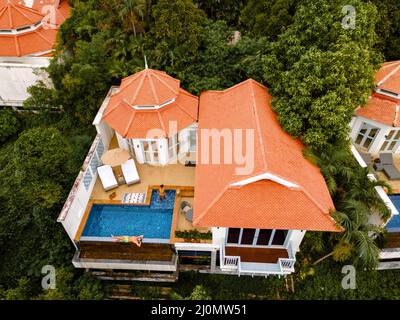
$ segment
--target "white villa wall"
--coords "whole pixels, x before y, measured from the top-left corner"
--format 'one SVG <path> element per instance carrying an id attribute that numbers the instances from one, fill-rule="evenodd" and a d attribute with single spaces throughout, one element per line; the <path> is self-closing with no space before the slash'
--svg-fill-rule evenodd
<path id="1" fill-rule="evenodd" d="M 123 138 L 117 131 L 116 133 L 116 137 L 118 142 L 119 148 L 124 149 L 128 151 L 129 151 L 129 147 L 127 139 Z"/>
<path id="2" fill-rule="evenodd" d="M 74 238 L 80 224 L 83 215 L 85 211 L 91 194 L 97 178 L 97 166 L 101 164 L 101 155 L 97 152 L 99 144 L 103 143 L 103 153 L 107 151 L 110 141 L 109 135 L 101 136 L 99 133 L 94 140 L 82 167 L 82 168 L 77 177 L 57 221 L 61 223 L 72 241 L 74 242 Z M 86 188 L 85 186 L 85 177 L 89 171 L 92 178 Z M 96 167 L 92 169 L 91 164 L 95 156 L 99 160 Z"/>
<path id="3" fill-rule="evenodd" d="M 215 245 L 219 245 L 217 246 L 223 245 L 225 244 L 225 240 L 227 235 L 227 230 L 229 229 L 222 227 L 213 227 L 212 230 L 212 243 Z"/>
<path id="4" fill-rule="evenodd" d="M 299 251 L 300 251 L 300 245 L 303 239 L 306 232 L 305 230 L 290 230 L 287 238 L 284 245 L 285 247 L 289 247 L 290 244 L 290 246 L 293 254 L 294 254 Z"/>

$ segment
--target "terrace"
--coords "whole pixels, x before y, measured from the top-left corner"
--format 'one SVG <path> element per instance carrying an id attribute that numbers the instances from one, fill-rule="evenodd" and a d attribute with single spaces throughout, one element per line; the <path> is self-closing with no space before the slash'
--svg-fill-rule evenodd
<path id="1" fill-rule="evenodd" d="M 198 239 L 194 238 L 190 239 L 177 238 L 174 231 L 184 231 L 205 233 L 209 232 L 211 228 L 194 227 L 181 210 L 180 205 L 182 201 L 186 201 L 193 206 L 194 194 L 195 167 L 181 164 L 174 164 L 163 166 L 157 166 L 135 163 L 141 182 L 129 185 L 120 182 L 118 187 L 105 191 L 96 170 L 100 163 L 100 159 L 107 149 L 101 147 L 103 143 L 99 135 L 95 140 L 67 201 L 59 220 L 67 225 L 71 223 L 67 220 L 73 217 L 76 231 L 70 230 L 78 250 L 74 258 L 74 264 L 79 267 L 97 266 L 95 267 L 102 268 L 111 263 L 117 263 L 119 269 L 135 269 L 135 263 L 138 269 L 144 268 L 143 263 L 147 264 L 144 269 L 149 269 L 148 263 L 152 263 L 153 267 L 165 271 L 175 271 L 177 257 L 171 248 L 171 244 L 188 242 L 203 243 L 211 243 L 211 240 Z M 138 249 L 135 245 L 111 242 L 110 236 L 84 237 L 84 231 L 95 206 L 110 205 L 117 207 L 125 207 L 132 206 L 133 211 L 141 210 L 139 206 L 151 207 L 152 199 L 160 184 L 164 184 L 166 190 L 174 190 L 174 197 L 172 207 L 172 220 L 160 220 L 168 229 L 169 239 L 144 239 L 142 247 Z M 145 201 L 141 203 L 123 203 L 124 194 L 141 193 L 146 194 Z M 133 216 L 129 223 L 139 230 L 149 228 L 147 224 Z M 108 151 L 119 147 L 115 133 L 110 140 Z M 117 166 L 112 169 L 116 178 L 121 174 L 121 166 Z"/>

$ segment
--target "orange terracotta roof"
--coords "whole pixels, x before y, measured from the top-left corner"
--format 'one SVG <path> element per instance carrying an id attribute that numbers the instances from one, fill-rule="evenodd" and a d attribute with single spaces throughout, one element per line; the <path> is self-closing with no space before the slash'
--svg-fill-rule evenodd
<path id="1" fill-rule="evenodd" d="M 16 29 L 22 27 L 29 26 L 37 23 L 41 21 L 44 16 L 35 10 L 29 8 L 18 4 L 13 4 L 9 3 L 0 10 L 0 29 Z"/>
<path id="2" fill-rule="evenodd" d="M 276 116 L 270 106 L 271 97 L 264 86 L 250 79 L 223 91 L 207 91 L 200 95 L 199 122 L 198 162 L 196 169 L 194 209 L 194 225 L 200 226 L 293 229 L 327 231 L 340 231 L 329 212 L 334 206 L 319 169 L 304 158 L 302 154 L 303 146 L 300 141 L 293 138 L 280 127 Z M 254 166 L 252 171 L 239 175 L 236 169 L 244 165 L 228 164 L 223 159 L 221 164 L 205 163 L 204 154 L 206 142 L 202 136 L 203 129 L 231 130 L 238 129 L 244 133 L 246 129 L 254 133 Z M 245 137 L 242 137 L 242 155 L 246 146 Z M 220 143 L 220 154 L 224 155 L 224 144 Z M 247 183 L 241 186 L 235 186 L 234 183 Z M 246 179 L 258 180 L 245 182 Z M 207 152 L 212 155 L 211 149 Z"/>
<path id="3" fill-rule="evenodd" d="M 68 1 L 64 0 L 59 5 L 56 10 L 56 14 L 55 25 L 41 25 L 33 29 L 22 32 L 9 34 L 5 33 L 0 33 L 0 56 L 19 56 L 32 55 L 43 56 L 48 55 L 53 49 L 55 43 L 59 25 L 69 16 L 69 6 Z M 26 26 L 32 26 L 43 19 L 43 23 L 50 23 L 47 18 L 42 18 L 48 13 L 42 10 L 49 8 L 45 6 L 51 5 L 58 6 L 57 0 L 36 0 L 31 3 L 32 8 L 25 7 L 23 1 L 9 0 L 0 0 L 0 12 L 8 12 L 8 18 L 3 18 L 0 14 L 0 29 L 13 29 Z M 15 10 L 9 8 L 16 8 Z"/>
<path id="4" fill-rule="evenodd" d="M 400 101 L 396 101 L 385 96 L 377 94 L 373 94 L 369 99 L 366 106 L 358 108 L 356 111 L 356 115 L 382 123 L 391 126 L 400 126 L 400 120 L 398 115 L 399 109 Z"/>
<path id="5" fill-rule="evenodd" d="M 198 103 L 198 97 L 192 95 L 179 87 L 179 81 L 170 77 L 163 72 L 149 69 L 146 69 L 140 72 L 122 80 L 121 85 L 118 91 L 111 96 L 102 118 L 115 130 L 122 136 L 128 138 L 150 138 L 149 133 L 158 133 L 157 136 L 168 137 L 175 133 L 169 131 L 175 129 L 174 126 L 170 128 L 170 124 L 176 123 L 176 131 L 182 130 L 197 121 Z M 165 105 L 155 109 L 144 109 L 136 107 L 141 105 L 150 106 L 150 102 L 159 104 L 175 98 L 175 100 Z M 145 97 L 147 93 L 150 97 Z M 173 91 L 169 89 L 173 87 Z"/>
<path id="6" fill-rule="evenodd" d="M 376 83 L 379 89 L 385 90 L 396 93 L 400 94 L 400 61 L 395 61 L 389 62 L 383 64 L 381 68 L 377 73 L 375 77 Z"/>
<path id="7" fill-rule="evenodd" d="M 125 99 L 131 106 L 154 106 L 162 104 L 169 100 L 176 98 L 179 92 L 180 85 L 180 81 L 168 75 L 164 72 L 151 69 L 145 69 L 122 80 L 118 94 L 118 99 Z"/>

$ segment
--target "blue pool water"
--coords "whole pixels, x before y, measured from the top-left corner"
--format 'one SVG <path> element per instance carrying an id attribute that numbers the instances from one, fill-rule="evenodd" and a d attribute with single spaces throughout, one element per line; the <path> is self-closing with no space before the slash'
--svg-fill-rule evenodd
<path id="1" fill-rule="evenodd" d="M 394 215 L 389 221 L 386 226 L 387 230 L 390 231 L 400 231 L 400 215 Z M 390 195 L 389 197 L 396 208 L 400 213 L 400 195 Z"/>
<path id="2" fill-rule="evenodd" d="M 166 190 L 166 200 L 160 201 L 157 190 L 153 190 L 150 205 L 145 206 L 141 205 L 130 205 L 98 204 L 93 205 L 84 229 L 82 235 L 84 237 L 106 237 L 126 235 L 132 236 L 135 235 L 144 235 L 144 240 L 149 239 L 162 239 L 166 240 L 170 238 L 170 233 L 175 196 L 175 190 Z"/>

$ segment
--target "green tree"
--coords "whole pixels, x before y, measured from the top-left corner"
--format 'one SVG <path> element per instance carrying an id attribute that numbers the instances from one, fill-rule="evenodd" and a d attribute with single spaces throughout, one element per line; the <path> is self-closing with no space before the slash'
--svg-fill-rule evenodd
<path id="1" fill-rule="evenodd" d="M 384 53 L 386 61 L 396 60 L 400 59 L 400 2 L 396 0 L 371 0 L 376 6 L 379 14 L 377 23 L 376 30 L 378 37 L 378 42 L 377 47 Z"/>
<path id="2" fill-rule="evenodd" d="M 250 0 L 241 12 L 241 22 L 246 28 L 245 30 L 254 35 L 267 37 L 270 40 L 276 40 L 280 34 L 282 34 L 288 27 L 293 22 L 296 6 L 299 1 L 297 0 Z"/>
<path id="3" fill-rule="evenodd" d="M 272 44 L 270 53 L 263 58 L 265 79 L 270 86 L 270 91 L 274 98 L 272 104 L 278 114 L 279 120 L 283 128 L 295 137 L 300 137 L 308 145 L 323 148 L 329 143 L 347 140 L 349 132 L 349 123 L 356 107 L 365 104 L 374 84 L 374 73 L 378 67 L 377 53 L 373 49 L 376 39 L 374 30 L 375 24 L 376 8 L 371 4 L 365 4 L 358 0 L 351 1 L 346 3 L 355 7 L 357 12 L 356 29 L 344 29 L 341 24 L 343 17 L 341 9 L 344 4 L 338 0 L 328 2 L 321 0 L 314 1 L 306 0 L 298 5 L 293 24 Z"/>
<path id="4" fill-rule="evenodd" d="M 173 75 L 178 75 L 183 68 L 193 63 L 198 53 L 199 48 L 204 37 L 204 25 L 207 19 L 203 11 L 197 8 L 191 0 L 159 0 L 152 8 L 152 12 L 153 24 L 148 35 L 147 43 L 147 47 L 151 53 L 149 61 L 152 65 L 156 65 L 160 69 L 165 71 Z M 182 77 L 178 77 L 183 81 Z"/>
<path id="5" fill-rule="evenodd" d="M 9 110 L 0 110 L 0 143 L 2 143 L 14 135 L 18 132 L 19 124 L 18 118 L 17 117 L 13 111 Z"/>
<path id="6" fill-rule="evenodd" d="M 144 19 L 146 11 L 146 0 L 120 0 L 116 2 L 116 6 L 119 12 L 119 15 L 122 21 L 122 24 L 127 26 L 127 29 L 133 31 L 135 38 L 137 34 L 137 27 L 142 33 L 143 29 L 143 25 L 141 23 Z"/>
<path id="7" fill-rule="evenodd" d="M 23 180 L 27 179 L 31 182 L 38 181 L 43 181 L 43 179 L 52 179 L 56 181 L 62 181 L 65 177 L 63 170 L 68 162 L 72 150 L 65 137 L 55 128 L 37 127 L 21 133 L 14 146 L 13 164 L 15 168 L 15 175 Z"/>

